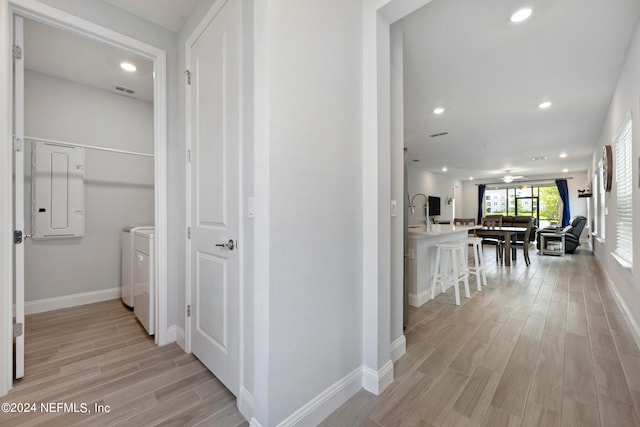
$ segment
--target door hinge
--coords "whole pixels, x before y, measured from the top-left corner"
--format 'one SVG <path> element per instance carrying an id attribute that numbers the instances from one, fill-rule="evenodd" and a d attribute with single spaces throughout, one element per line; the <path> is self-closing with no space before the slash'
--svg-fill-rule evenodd
<path id="1" fill-rule="evenodd" d="M 189 148 L 187 151 L 187 161 L 190 162 L 191 162 L 191 151 Z"/>
<path id="2" fill-rule="evenodd" d="M 13 324 L 13 337 L 15 338 L 19 337 L 23 335 L 23 323 L 15 323 L 17 324 Z"/>
<path id="3" fill-rule="evenodd" d="M 14 233 L 14 244 L 21 244 L 23 241 L 23 232 L 20 230 L 15 230 Z"/>
<path id="4" fill-rule="evenodd" d="M 187 317 L 191 317 L 191 305 L 187 305 Z"/>
<path id="5" fill-rule="evenodd" d="M 187 239 L 191 239 L 191 227 L 187 227 Z"/>
<path id="6" fill-rule="evenodd" d="M 185 70 L 184 73 L 186 76 L 187 80 L 187 84 L 190 85 L 191 85 L 191 72 L 189 70 Z"/>
<path id="7" fill-rule="evenodd" d="M 13 150 L 16 152 L 21 152 L 22 150 L 23 144 L 21 139 L 17 137 L 13 137 Z"/>
<path id="8" fill-rule="evenodd" d="M 13 58 L 14 60 L 18 60 L 22 59 L 22 49 L 21 47 L 17 45 L 13 45 Z"/>

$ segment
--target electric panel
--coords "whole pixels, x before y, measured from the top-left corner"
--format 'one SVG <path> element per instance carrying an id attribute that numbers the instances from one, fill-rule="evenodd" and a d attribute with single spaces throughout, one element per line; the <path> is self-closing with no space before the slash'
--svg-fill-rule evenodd
<path id="1" fill-rule="evenodd" d="M 34 141 L 32 147 L 32 239 L 43 239 L 79 238 L 84 236 L 85 210 L 84 183 L 85 175 L 85 149 L 81 147 L 66 146 L 46 142 Z"/>

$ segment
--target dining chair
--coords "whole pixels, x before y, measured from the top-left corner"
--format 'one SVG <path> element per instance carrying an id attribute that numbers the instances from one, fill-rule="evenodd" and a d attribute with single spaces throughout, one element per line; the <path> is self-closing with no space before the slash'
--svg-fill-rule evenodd
<path id="1" fill-rule="evenodd" d="M 516 239 L 516 240 L 511 242 L 512 258 L 514 261 L 516 258 L 516 249 L 522 249 L 525 260 L 526 266 L 530 265 L 529 248 L 532 243 L 530 240 L 530 238 L 535 218 L 532 216 L 526 226 L 526 230 L 523 236 L 523 240 Z"/>
<path id="2" fill-rule="evenodd" d="M 454 218 L 453 223 L 455 225 L 476 225 L 476 219 L 474 218 Z M 476 235 L 475 230 L 469 230 L 469 236 L 474 236 Z"/>
<path id="3" fill-rule="evenodd" d="M 502 262 L 503 256 L 503 245 L 504 243 L 502 239 L 497 237 L 483 237 L 482 242 L 483 245 L 487 244 L 491 245 L 495 245 L 496 249 L 496 262 Z M 482 225 L 488 227 L 501 227 L 502 223 L 503 215 L 486 215 L 482 220 Z"/>

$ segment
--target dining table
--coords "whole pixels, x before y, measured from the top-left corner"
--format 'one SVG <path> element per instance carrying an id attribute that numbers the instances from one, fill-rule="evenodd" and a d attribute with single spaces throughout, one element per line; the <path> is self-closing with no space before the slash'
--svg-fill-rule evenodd
<path id="1" fill-rule="evenodd" d="M 475 232 L 478 237 L 490 237 L 502 239 L 504 243 L 505 254 L 503 257 L 505 266 L 511 266 L 511 253 L 510 255 L 511 243 L 518 232 L 526 233 L 527 227 L 501 226 L 484 226 L 476 229 Z"/>

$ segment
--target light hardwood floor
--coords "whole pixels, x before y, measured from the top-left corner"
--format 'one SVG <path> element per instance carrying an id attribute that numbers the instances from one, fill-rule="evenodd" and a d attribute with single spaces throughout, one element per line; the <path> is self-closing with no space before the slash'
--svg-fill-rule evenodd
<path id="1" fill-rule="evenodd" d="M 36 412 L 16 414 L 0 413 L 0 426 L 96 426 L 115 425 L 138 426 L 189 426 L 194 425 L 227 427 L 248 425 L 237 409 L 235 397 L 193 356 L 186 354 L 175 344 L 157 347 L 138 322 L 133 313 L 122 306 L 120 299 L 100 303 L 26 316 L 25 378 L 15 382 L 13 390 L 0 401 L 19 404 L 36 404 Z M 40 402 L 76 404 L 78 410 L 83 411 L 82 403 L 92 413 L 45 413 L 40 406 Z M 95 404 L 109 406 L 110 413 L 96 413 Z"/>
<path id="2" fill-rule="evenodd" d="M 516 262 L 509 268 L 496 265 L 492 251 L 486 251 L 489 286 L 466 300 L 463 296 L 461 307 L 454 306 L 452 289 L 418 309 L 411 309 L 406 335 L 408 352 L 394 364 L 395 380 L 380 396 L 361 391 L 321 423 L 322 427 L 505 426 L 560 426 L 573 427 L 604 426 L 619 427 L 640 425 L 640 353 L 591 253 L 583 249 L 563 257 L 541 256 L 535 250 L 531 252 L 532 264 L 526 268 L 521 251 Z"/>

